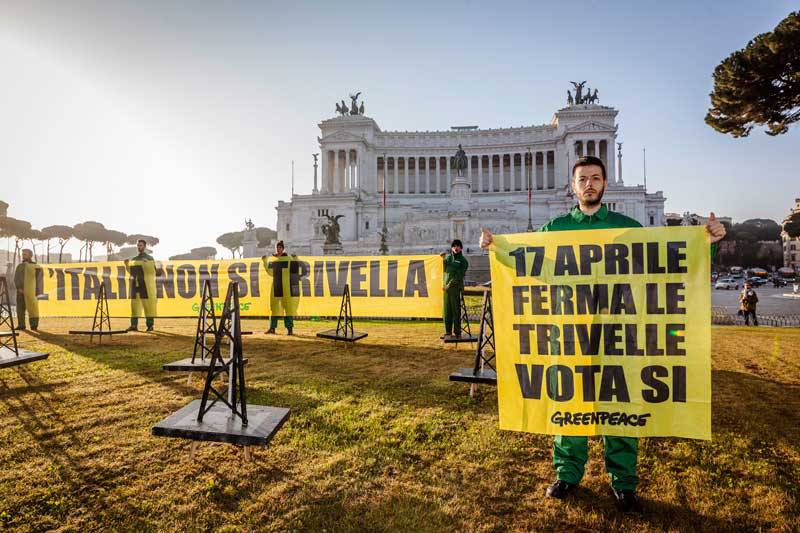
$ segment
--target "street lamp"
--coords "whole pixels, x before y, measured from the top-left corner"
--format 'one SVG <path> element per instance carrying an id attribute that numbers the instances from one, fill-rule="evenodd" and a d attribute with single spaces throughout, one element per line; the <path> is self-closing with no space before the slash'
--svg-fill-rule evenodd
<path id="1" fill-rule="evenodd" d="M 388 162 L 385 151 L 383 154 L 384 171 L 383 176 L 383 189 L 382 193 L 383 213 L 383 222 L 381 234 L 381 241 L 379 250 L 382 255 L 386 255 L 388 251 L 388 246 L 386 241 L 388 232 L 386 224 L 386 182 L 388 167 Z"/>
<path id="2" fill-rule="evenodd" d="M 528 224 L 527 231 L 532 232 L 534 229 L 532 223 L 532 193 L 531 172 L 532 162 L 531 154 L 531 150 L 529 146 L 526 154 L 527 162 L 527 175 L 528 197 Z"/>

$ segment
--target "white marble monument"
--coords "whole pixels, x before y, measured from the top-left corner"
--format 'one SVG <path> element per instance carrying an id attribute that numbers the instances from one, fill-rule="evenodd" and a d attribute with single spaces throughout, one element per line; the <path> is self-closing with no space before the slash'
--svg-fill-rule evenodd
<path id="1" fill-rule="evenodd" d="M 352 105 L 335 104 L 340 115 L 319 123 L 320 183 L 311 194 L 294 194 L 290 201 L 277 203 L 277 232 L 294 254 L 322 254 L 326 238 L 322 229 L 330 216 L 345 215 L 339 219 L 342 250 L 345 254 L 378 254 L 383 217 L 382 202 L 385 188 L 389 254 L 436 253 L 447 249 L 452 238 L 462 238 L 467 253 L 478 253 L 477 242 L 482 225 L 497 233 L 522 232 L 528 228 L 528 181 L 531 185 L 531 219 L 534 229 L 570 209 L 576 203 L 568 186 L 570 168 L 581 155 L 596 155 L 606 164 L 609 183 L 604 199 L 611 209 L 637 219 L 645 226 L 664 226 L 664 197 L 661 191 L 649 194 L 642 185 L 625 185 L 618 176 L 615 155 L 617 109 L 597 104 L 596 90 L 594 96 L 575 99 L 566 107 L 557 111 L 549 124 L 483 130 L 475 126 L 457 127 L 441 131 L 382 131 L 374 119 L 364 115 L 364 105 L 351 96 Z M 467 155 L 467 169 L 461 178 L 450 168 L 459 143 Z"/>

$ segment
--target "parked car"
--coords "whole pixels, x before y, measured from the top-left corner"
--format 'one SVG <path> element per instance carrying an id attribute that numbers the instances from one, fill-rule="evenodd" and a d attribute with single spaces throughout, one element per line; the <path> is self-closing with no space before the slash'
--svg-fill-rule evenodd
<path id="1" fill-rule="evenodd" d="M 739 281 L 733 278 L 720 278 L 716 283 L 714 287 L 716 289 L 735 290 L 739 290 L 740 286 Z"/>

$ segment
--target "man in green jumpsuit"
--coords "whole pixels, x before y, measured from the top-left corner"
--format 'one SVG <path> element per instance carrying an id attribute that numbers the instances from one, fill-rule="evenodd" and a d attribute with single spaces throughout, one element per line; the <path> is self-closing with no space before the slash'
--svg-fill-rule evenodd
<path id="1" fill-rule="evenodd" d="M 560 231 L 642 227 L 639 222 L 624 215 L 610 211 L 601 201 L 607 182 L 604 164 L 599 158 L 588 156 L 579 159 L 574 165 L 572 187 L 579 203 L 569 213 L 549 221 L 539 231 Z M 637 470 L 638 439 L 630 437 L 603 436 L 606 469 L 610 475 L 613 494 L 618 508 L 624 512 L 641 510 L 635 491 L 639 481 Z M 583 475 L 585 464 L 588 458 L 588 438 L 581 436 L 555 436 L 553 450 L 553 462 L 557 475 L 556 481 L 548 487 L 546 494 L 553 498 L 564 499 L 575 490 Z M 716 242 L 724 237 L 725 229 L 712 212 L 706 227 L 710 236 L 712 257 L 716 250 Z M 494 245 L 501 247 L 500 239 L 495 239 L 490 231 L 482 230 L 480 245 L 483 249 Z"/>
<path id="2" fill-rule="evenodd" d="M 22 249 L 22 261 L 16 266 L 14 277 L 14 283 L 17 293 L 16 301 L 17 319 L 17 330 L 26 330 L 25 314 L 28 314 L 31 330 L 37 331 L 39 322 L 38 301 L 36 297 L 35 282 L 35 274 L 36 264 L 33 260 L 33 252 L 29 249 Z"/>
<path id="3" fill-rule="evenodd" d="M 293 335 L 293 319 L 298 305 L 299 295 L 291 295 L 290 280 L 290 267 L 291 257 L 286 254 L 283 240 L 279 240 L 275 246 L 275 253 L 268 257 L 261 257 L 268 275 L 274 279 L 270 289 L 270 327 L 266 333 L 275 334 L 280 317 L 284 317 L 284 324 L 287 329 L 287 335 Z M 285 267 L 277 268 L 273 265 L 278 262 L 288 263 Z M 281 276 L 280 281 L 274 278 L 276 273 Z"/>
<path id="4" fill-rule="evenodd" d="M 459 239 L 454 239 L 451 245 L 451 253 L 444 256 L 444 295 L 443 310 L 445 329 L 445 336 L 461 337 L 461 300 L 463 293 L 464 279 L 468 266 L 468 262 L 462 253 L 463 245 Z"/>
<path id="5" fill-rule="evenodd" d="M 137 290 L 131 290 L 131 317 L 129 331 L 138 331 L 139 316 L 144 314 L 146 319 L 146 330 L 151 333 L 154 329 L 154 320 L 156 313 L 156 303 L 157 299 L 155 277 L 155 262 L 153 257 L 146 252 L 147 242 L 141 239 L 137 241 L 138 254 L 130 260 L 125 260 L 126 269 L 129 274 L 133 273 L 131 286 Z M 142 269 L 140 272 L 133 269 Z"/>

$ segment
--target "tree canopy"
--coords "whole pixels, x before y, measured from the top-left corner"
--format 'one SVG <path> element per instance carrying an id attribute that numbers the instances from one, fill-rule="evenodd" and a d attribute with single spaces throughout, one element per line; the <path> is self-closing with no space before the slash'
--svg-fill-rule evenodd
<path id="1" fill-rule="evenodd" d="M 269 246 L 274 239 L 277 239 L 277 231 L 271 229 L 266 227 L 255 227 L 257 242 L 258 240 L 258 247 L 265 247 Z"/>
<path id="2" fill-rule="evenodd" d="M 41 230 L 48 240 L 56 237 L 59 241 L 59 263 L 62 262 L 63 256 L 63 250 L 68 240 L 73 237 L 73 228 L 65 225 L 53 225 L 43 228 Z M 48 246 L 48 261 L 49 259 L 49 244 Z"/>
<path id="3" fill-rule="evenodd" d="M 800 210 L 791 214 L 786 220 L 783 225 L 783 229 L 790 238 L 795 238 L 800 237 Z"/>
<path id="4" fill-rule="evenodd" d="M 244 231 L 240 231 L 236 232 L 231 232 L 223 234 L 216 239 L 216 242 L 232 252 L 232 257 L 236 258 L 236 251 L 242 246 L 244 235 Z"/>
<path id="5" fill-rule="evenodd" d="M 214 247 L 206 246 L 191 249 L 189 253 L 180 254 L 169 257 L 169 260 L 173 261 L 180 260 L 200 260 L 214 257 L 218 250 Z"/>
<path id="6" fill-rule="evenodd" d="M 131 234 L 127 236 L 125 244 L 129 244 L 135 246 L 140 239 L 146 242 L 148 247 L 156 246 L 159 242 L 158 238 L 153 236 L 141 234 Z"/>
<path id="7" fill-rule="evenodd" d="M 766 126 L 766 133 L 773 136 L 786 133 L 790 125 L 800 120 L 800 11 L 790 14 L 776 26 L 773 31 L 761 34 L 752 39 L 744 49 L 734 52 L 717 66 L 713 74 L 714 88 L 710 94 L 711 106 L 705 118 L 706 123 L 717 131 L 739 137 L 746 137 L 756 125 Z"/>

